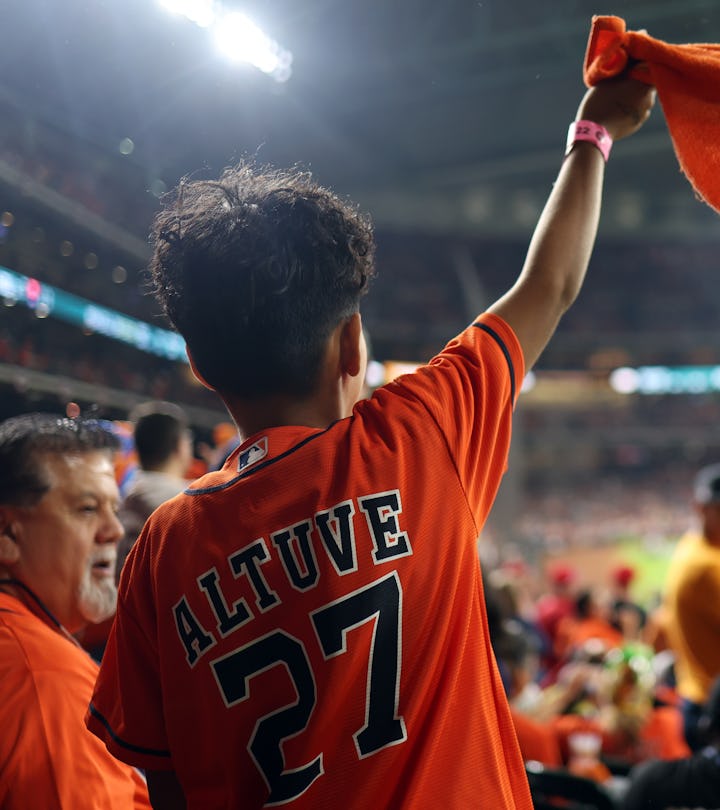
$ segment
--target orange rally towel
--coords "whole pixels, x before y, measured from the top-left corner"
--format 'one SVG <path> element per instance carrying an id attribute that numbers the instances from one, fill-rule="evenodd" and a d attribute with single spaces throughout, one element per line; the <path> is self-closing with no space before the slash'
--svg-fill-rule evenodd
<path id="1" fill-rule="evenodd" d="M 720 212 L 720 44 L 669 44 L 640 32 L 627 31 L 625 21 L 616 16 L 594 16 L 584 62 L 584 80 L 588 87 L 623 72 L 628 64 L 637 61 L 647 63 L 647 70 L 630 70 L 630 76 L 655 86 L 680 165 L 699 197 Z"/>

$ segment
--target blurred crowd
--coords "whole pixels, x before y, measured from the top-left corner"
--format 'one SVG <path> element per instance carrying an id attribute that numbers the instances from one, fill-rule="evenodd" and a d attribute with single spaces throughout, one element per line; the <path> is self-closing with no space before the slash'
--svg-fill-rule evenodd
<path id="1" fill-rule="evenodd" d="M 572 735 L 582 733 L 596 736 L 600 742 L 596 753 L 631 764 L 652 756 L 671 758 L 688 754 L 672 674 L 672 663 L 654 612 L 632 599 L 632 581 L 636 573 L 629 565 L 616 568 L 604 587 L 583 585 L 584 574 L 568 564 L 555 563 L 539 574 L 520 564 L 508 564 L 486 574 L 485 590 L 491 636 L 505 686 L 521 725 L 528 733 L 520 742 L 527 742 L 526 757 L 554 766 L 570 764 Z M 598 766 L 598 772 L 609 778 L 609 770 Z"/>
<path id="2" fill-rule="evenodd" d="M 3 307 L 0 325 L 0 363 L 45 373 L 77 381 L 136 393 L 141 396 L 172 400 L 184 403 L 219 410 L 217 399 L 197 382 L 186 363 L 175 362 L 139 351 L 130 346 L 49 318 L 38 318 L 22 304 L 10 307 Z M 73 395 L 67 391 L 68 399 Z"/>
<path id="3" fill-rule="evenodd" d="M 679 690 L 688 686 L 678 680 L 678 665 L 686 669 L 687 650 L 677 640 L 677 622 L 671 585 L 658 602 L 648 605 L 636 600 L 632 588 L 638 572 L 628 564 L 614 567 L 604 583 L 587 586 L 587 572 L 560 562 L 549 564 L 540 573 L 518 560 L 485 572 L 484 583 L 490 634 L 523 755 L 533 782 L 543 774 L 568 775 L 600 785 L 608 804 L 588 804 L 595 807 L 616 806 L 634 810 L 680 806 L 718 807 L 706 798 L 713 795 L 720 804 L 720 772 L 717 762 L 720 739 L 720 674 L 714 654 L 708 650 L 699 666 L 712 674 L 712 680 L 694 710 L 694 721 L 688 722 L 689 701 Z M 569 780 L 555 784 L 566 800 L 581 797 L 579 784 Z M 712 608 L 704 616 L 694 615 L 710 630 L 715 612 Z M 717 598 L 717 593 L 710 588 L 700 598 Z M 684 797 L 687 804 L 675 803 L 671 796 Z M 717 569 L 720 557 L 712 562 Z"/>

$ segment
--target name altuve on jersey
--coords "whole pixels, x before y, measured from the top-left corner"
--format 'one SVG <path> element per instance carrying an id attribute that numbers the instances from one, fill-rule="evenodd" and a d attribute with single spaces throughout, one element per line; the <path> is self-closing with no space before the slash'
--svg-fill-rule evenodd
<path id="1" fill-rule="evenodd" d="M 263 536 L 228 555 L 226 561 L 235 580 L 245 577 L 254 595 L 254 607 L 243 597 L 230 604 L 220 585 L 220 574 L 214 566 L 197 577 L 198 590 L 207 600 L 216 620 L 215 628 L 205 627 L 197 617 L 186 594 L 172 607 L 179 639 L 185 651 L 187 662 L 191 668 L 221 639 L 251 621 L 260 613 L 265 613 L 282 603 L 262 570 L 276 552 L 288 582 L 296 591 L 305 592 L 317 586 L 322 574 L 317 564 L 316 549 L 321 546 L 339 577 L 358 570 L 356 535 L 357 510 L 363 514 L 373 546 L 372 559 L 375 566 L 413 553 L 408 534 L 401 529 L 399 518 L 402 512 L 400 492 L 396 489 L 344 501 L 290 526 L 270 533 L 271 547 Z"/>

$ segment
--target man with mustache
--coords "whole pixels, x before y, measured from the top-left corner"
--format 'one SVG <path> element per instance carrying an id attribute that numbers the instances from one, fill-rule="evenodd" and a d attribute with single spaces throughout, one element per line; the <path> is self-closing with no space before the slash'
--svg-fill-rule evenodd
<path id="1" fill-rule="evenodd" d="M 150 807 L 145 782 L 136 770 L 113 759 L 99 741 L 85 729 L 83 719 L 98 667 L 73 636 L 89 623 L 97 623 L 114 614 L 117 597 L 114 575 L 117 543 L 123 532 L 116 514 L 119 498 L 111 459 L 117 440 L 96 421 L 67 419 L 47 414 L 26 414 L 0 423 L 0 729 L 0 806 L 6 810 L 32 807 L 80 809 L 101 807 L 122 810 Z"/>

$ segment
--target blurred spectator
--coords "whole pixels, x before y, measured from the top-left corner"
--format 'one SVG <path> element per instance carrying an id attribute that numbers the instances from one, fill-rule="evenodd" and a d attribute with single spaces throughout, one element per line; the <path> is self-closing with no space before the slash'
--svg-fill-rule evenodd
<path id="1" fill-rule="evenodd" d="M 208 471 L 215 471 L 220 469 L 230 454 L 240 445 L 241 441 L 236 425 L 232 422 L 221 421 L 213 429 L 212 434 L 213 446 L 204 443 L 199 446 L 199 451 L 206 463 Z"/>
<path id="2" fill-rule="evenodd" d="M 607 616 L 607 612 L 591 588 L 584 588 L 575 597 L 573 613 L 565 616 L 559 622 L 555 637 L 555 655 L 559 661 L 567 660 L 574 652 L 593 639 L 599 641 L 608 649 L 623 646 L 623 634 L 611 625 Z"/>
<path id="3" fill-rule="evenodd" d="M 491 641 L 498 661 L 502 661 L 505 672 L 504 682 L 511 709 L 511 715 L 524 761 L 536 760 L 550 767 L 558 767 L 563 763 L 558 741 L 553 729 L 547 724 L 534 719 L 523 707 L 525 702 L 534 702 L 533 687 L 538 664 L 538 656 L 532 636 L 527 636 L 522 626 L 513 621 L 506 621 L 501 628 L 501 632 Z"/>
<path id="4" fill-rule="evenodd" d="M 0 423 L 0 728 L 0 806 L 5 810 L 24 810 L 28 807 L 123 810 L 150 807 L 145 783 L 134 769 L 114 759 L 84 728 L 83 720 L 97 674 L 96 664 L 80 649 L 72 634 L 89 623 L 101 621 L 114 612 L 117 596 L 114 580 L 115 549 L 122 530 L 115 513 L 119 498 L 111 456 L 116 439 L 96 422 L 75 421 L 46 414 L 29 414 Z"/>
<path id="5" fill-rule="evenodd" d="M 152 401 L 144 403 L 133 410 L 129 418 L 134 427 L 134 442 L 139 464 L 130 482 L 123 500 L 119 516 L 125 532 L 118 546 L 116 576 L 118 580 L 127 555 L 138 537 L 148 517 L 159 505 L 185 489 L 190 481 L 185 477 L 193 459 L 192 437 L 186 416 L 182 409 L 173 403 Z"/>
<path id="6" fill-rule="evenodd" d="M 645 625 L 642 632 L 642 641 L 647 644 L 658 654 L 666 651 L 671 652 L 670 643 L 668 637 L 668 626 L 669 622 L 667 606 L 661 602 L 648 612 Z"/>
<path id="7" fill-rule="evenodd" d="M 528 591 L 522 592 L 523 584 L 526 588 L 529 583 L 525 570 L 516 565 L 506 566 L 491 572 L 489 576 L 489 583 L 497 603 L 503 622 L 514 622 L 520 628 L 532 647 L 536 661 L 536 668 L 533 674 L 533 680 L 537 679 L 541 671 L 539 667 L 550 651 L 550 642 L 547 636 L 534 620 L 534 605 L 528 601 Z"/>
<path id="8" fill-rule="evenodd" d="M 693 501 L 699 521 L 698 529 L 687 532 L 679 542 L 672 559 L 667 578 L 665 598 L 668 638 L 675 655 L 675 667 L 678 689 L 682 702 L 686 739 L 692 750 L 697 750 L 700 744 L 697 731 L 703 705 L 708 700 L 711 683 L 720 675 L 720 541 L 720 463 L 702 468 L 695 478 Z"/>
<path id="9" fill-rule="evenodd" d="M 576 734 L 589 734 L 600 737 L 603 759 L 614 762 L 614 768 L 622 770 L 651 756 L 666 759 L 688 755 L 689 750 L 683 739 L 681 714 L 675 706 L 656 704 L 655 681 L 649 650 L 639 647 L 608 648 L 600 641 L 593 639 L 575 652 L 573 659 L 562 668 L 554 685 L 543 690 L 533 716 L 547 718 L 555 733 L 565 762 L 571 757 L 571 738 Z"/>
<path id="10" fill-rule="evenodd" d="M 488 577 L 483 573 L 484 592 L 490 640 L 510 706 L 511 714 L 522 756 L 524 761 L 536 760 L 550 767 L 559 766 L 562 762 L 560 751 L 554 731 L 542 722 L 534 719 L 526 709 L 527 705 L 534 706 L 537 702 L 538 688 L 535 682 L 539 660 L 538 648 L 521 624 L 505 617 L 508 608 L 504 584 L 496 575 Z"/>
<path id="11" fill-rule="evenodd" d="M 548 651 L 542 662 L 544 670 L 551 673 L 557 668 L 558 660 L 555 651 L 558 628 L 563 619 L 574 614 L 575 604 L 573 589 L 577 574 L 574 568 L 566 564 L 558 563 L 550 568 L 548 575 L 551 591 L 538 599 L 536 606 L 536 621 L 537 625 L 549 641 Z"/>
<path id="12" fill-rule="evenodd" d="M 639 640 L 646 621 L 647 615 L 645 610 L 632 596 L 632 584 L 636 577 L 636 569 L 627 565 L 620 565 L 611 571 L 611 590 L 610 623 L 628 640 Z"/>
<path id="13" fill-rule="evenodd" d="M 631 771 L 629 788 L 623 797 L 622 810 L 665 810 L 669 808 L 720 808 L 720 679 L 716 679 L 711 689 L 709 699 L 702 709 L 698 726 L 699 750 L 691 756 L 667 761 L 652 760 L 639 764 Z"/>

